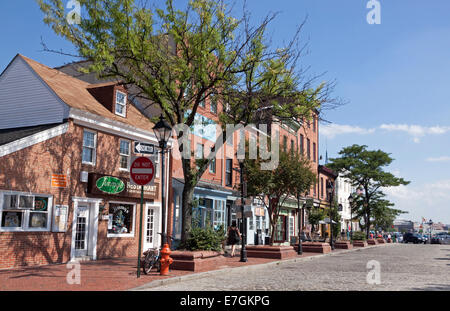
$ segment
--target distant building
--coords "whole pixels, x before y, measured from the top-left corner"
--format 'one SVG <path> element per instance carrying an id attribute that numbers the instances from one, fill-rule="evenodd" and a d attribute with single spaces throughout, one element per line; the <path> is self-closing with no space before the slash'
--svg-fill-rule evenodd
<path id="1" fill-rule="evenodd" d="M 414 222 L 407 220 L 400 220 L 400 219 L 394 221 L 394 229 L 399 232 L 413 232 L 414 230 Z"/>

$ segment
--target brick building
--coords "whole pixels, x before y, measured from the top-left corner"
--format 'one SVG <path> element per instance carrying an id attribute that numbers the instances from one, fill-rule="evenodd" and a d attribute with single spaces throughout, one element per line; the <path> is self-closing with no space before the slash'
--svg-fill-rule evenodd
<path id="1" fill-rule="evenodd" d="M 128 99 L 127 89 L 114 82 L 90 84 L 38 63 L 21 55 L 17 55 L 0 76 L 1 107 L 0 122 L 0 268 L 57 263 L 63 263 L 75 258 L 94 259 L 122 256 L 137 256 L 139 236 L 140 189 L 130 183 L 129 172 L 131 158 L 134 154 L 133 142 L 138 141 L 158 145 L 152 130 L 153 125 Z M 144 201 L 143 247 L 159 246 L 161 227 L 160 174 L 158 164 L 154 185 L 145 187 Z M 170 233 L 172 215 L 170 210 L 166 213 Z M 168 164 L 166 177 L 172 169 Z M 169 179 L 165 189 L 169 189 Z"/>

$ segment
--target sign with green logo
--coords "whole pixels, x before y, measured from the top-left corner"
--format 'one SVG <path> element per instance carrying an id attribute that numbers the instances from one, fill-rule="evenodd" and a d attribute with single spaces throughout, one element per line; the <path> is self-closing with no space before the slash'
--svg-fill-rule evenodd
<path id="1" fill-rule="evenodd" d="M 120 179 L 115 177 L 109 176 L 104 176 L 96 180 L 96 185 L 99 190 L 106 193 L 112 194 L 116 194 L 122 192 L 125 188 L 125 183 Z"/>

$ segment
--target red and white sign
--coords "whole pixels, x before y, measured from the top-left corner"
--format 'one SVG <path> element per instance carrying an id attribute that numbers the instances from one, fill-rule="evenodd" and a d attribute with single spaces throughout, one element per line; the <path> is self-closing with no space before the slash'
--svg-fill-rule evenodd
<path id="1" fill-rule="evenodd" d="M 143 186 L 152 183 L 154 179 L 155 171 L 155 165 L 152 159 L 145 157 L 138 157 L 134 158 L 130 167 L 130 175 L 131 179 L 135 184 Z"/>

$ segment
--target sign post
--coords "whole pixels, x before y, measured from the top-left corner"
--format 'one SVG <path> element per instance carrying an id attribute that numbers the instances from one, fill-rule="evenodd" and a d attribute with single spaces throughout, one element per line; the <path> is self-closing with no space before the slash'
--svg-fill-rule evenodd
<path id="1" fill-rule="evenodd" d="M 155 173 L 155 166 L 153 162 L 150 158 L 141 157 L 134 158 L 130 167 L 130 176 L 132 181 L 136 184 L 141 186 L 141 206 L 140 215 L 139 238 L 138 253 L 137 274 L 138 279 L 140 276 L 142 244 L 142 231 L 143 213 L 143 209 L 144 185 L 150 184 L 153 181 Z"/>

